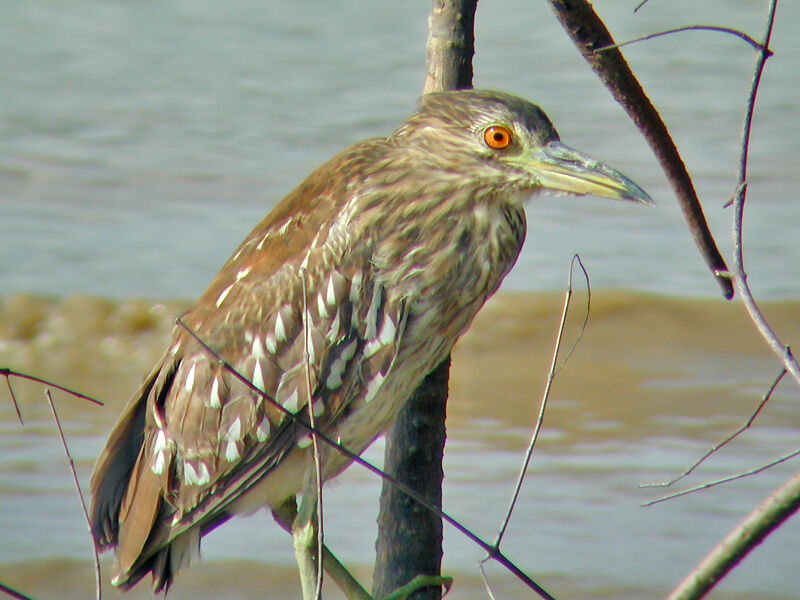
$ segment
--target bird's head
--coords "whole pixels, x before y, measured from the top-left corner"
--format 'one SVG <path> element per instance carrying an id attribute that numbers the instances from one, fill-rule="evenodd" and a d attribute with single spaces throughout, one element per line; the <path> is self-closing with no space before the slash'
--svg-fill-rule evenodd
<path id="1" fill-rule="evenodd" d="M 391 137 L 406 150 L 417 164 L 442 173 L 454 184 L 459 177 L 463 184 L 519 192 L 526 197 L 540 189 L 575 195 L 587 194 L 648 204 L 654 203 L 639 186 L 618 171 L 562 143 L 553 125 L 540 108 L 523 99 L 499 92 L 482 90 L 466 90 L 431 94 L 423 97 L 420 108 Z"/>

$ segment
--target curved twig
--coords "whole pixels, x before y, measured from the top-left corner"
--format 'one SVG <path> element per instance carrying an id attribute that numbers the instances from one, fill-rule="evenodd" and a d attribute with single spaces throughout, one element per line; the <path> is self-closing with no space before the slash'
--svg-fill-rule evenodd
<path id="1" fill-rule="evenodd" d="M 708 458 L 730 442 L 751 426 L 763 408 L 769 400 L 777 386 L 787 372 L 784 367 L 773 381 L 756 408 L 744 424 L 713 446 L 682 473 L 670 480 L 663 482 L 644 484 L 639 485 L 642 488 L 668 487 L 688 476 Z"/>
<path id="2" fill-rule="evenodd" d="M 656 504 L 692 493 L 755 475 L 760 473 L 800 455 L 800 449 L 763 464 L 752 469 L 724 477 L 673 493 L 641 504 L 642 507 L 648 507 Z"/>
<path id="3" fill-rule="evenodd" d="M 757 50 L 766 50 L 771 57 L 773 53 L 767 48 L 762 47 L 760 43 L 745 33 L 739 30 L 725 27 L 706 25 L 690 25 L 654 33 L 643 36 L 635 39 L 599 48 L 595 52 L 597 53 L 634 44 L 640 42 L 650 40 L 659 37 L 686 31 L 696 31 L 694 30 L 719 32 L 732 35 L 741 39 Z"/>
<path id="4" fill-rule="evenodd" d="M 74 462 L 56 410 L 50 389 L 46 389 L 45 394 L 52 412 L 72 477 L 77 492 L 81 507 L 87 527 L 92 547 L 94 564 L 96 595 L 96 600 L 100 600 L 102 595 L 101 576 L 99 556 L 97 548 L 92 533 L 91 522 L 85 501 L 81 489 Z"/>
<path id="5" fill-rule="evenodd" d="M 539 411 L 514 489 L 512 497 L 493 545 L 499 548 L 515 506 L 532 457 L 532 453 L 540 433 L 551 388 L 556 375 L 571 356 L 585 331 L 589 316 L 591 303 L 591 292 L 588 273 L 578 254 L 574 254 L 570 263 L 568 282 L 554 348 L 551 363 L 541 401 Z M 588 292 L 585 316 L 578 334 L 563 360 L 559 365 L 558 361 L 563 335 L 573 292 L 572 282 L 574 267 L 577 262 L 584 275 Z"/>
<path id="6" fill-rule="evenodd" d="M 747 169 L 750 137 L 756 98 L 765 64 L 770 55 L 767 49 L 770 41 L 773 27 L 777 0 L 771 0 L 763 44 L 757 60 L 747 104 L 743 127 L 739 165 L 739 183 L 733 199 L 734 214 L 732 231 L 734 267 L 732 274 L 732 279 L 746 309 L 757 329 L 770 347 L 780 359 L 787 370 L 800 385 L 800 368 L 789 347 L 782 343 L 761 312 L 750 290 L 744 266 L 743 255 L 742 226 L 747 187 Z"/>

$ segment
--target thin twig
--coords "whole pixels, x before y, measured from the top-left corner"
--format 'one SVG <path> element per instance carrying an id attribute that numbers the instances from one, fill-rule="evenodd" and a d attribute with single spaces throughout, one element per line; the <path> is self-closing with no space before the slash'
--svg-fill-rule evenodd
<path id="1" fill-rule="evenodd" d="M 669 495 L 664 496 L 642 504 L 641 507 L 647 507 L 678 497 L 723 484 L 750 476 L 755 475 L 789 460 L 800 454 L 800 448 L 790 453 L 761 465 L 755 468 L 701 484 Z"/>
<path id="2" fill-rule="evenodd" d="M 12 401 L 14 407 L 19 421 L 21 425 L 24 425 L 24 421 L 22 416 L 21 411 L 12 386 L 10 380 L 10 373 L 4 373 L 6 382 Z"/>
<path id="3" fill-rule="evenodd" d="M 8 596 L 17 600 L 35 600 L 30 596 L 26 595 L 0 582 L 0 591 Z"/>
<path id="4" fill-rule="evenodd" d="M 717 443 L 698 459 L 687 469 L 684 472 L 670 480 L 663 482 L 641 484 L 640 488 L 668 487 L 681 480 L 690 474 L 707 459 L 750 427 L 771 397 L 778 384 L 786 373 L 786 369 L 784 367 L 773 381 L 756 408 L 744 424 L 736 430 Z"/>
<path id="5" fill-rule="evenodd" d="M 304 354 L 307 393 L 306 404 L 310 427 L 312 428 L 311 437 L 315 472 L 317 527 L 317 567 L 315 599 L 321 600 L 323 579 L 323 556 L 324 536 L 323 513 L 322 478 L 319 443 L 316 432 L 316 427 L 311 388 L 311 382 L 309 345 L 310 341 L 309 317 L 307 307 L 306 269 L 301 269 L 300 276 L 302 285 L 303 301 Z"/>
<path id="6" fill-rule="evenodd" d="M 761 312 L 750 290 L 743 262 L 743 246 L 742 239 L 743 217 L 747 186 L 747 168 L 750 138 L 756 98 L 765 64 L 769 56 L 768 48 L 773 29 L 777 0 L 770 0 L 766 29 L 762 46 L 757 59 L 747 104 L 742 133 L 738 185 L 734 198 L 734 214 L 732 231 L 733 243 L 734 272 L 733 282 L 752 321 L 769 346 L 778 356 L 787 370 L 800 385 L 800 367 L 791 352 L 790 348 L 782 343 Z"/>
<path id="7" fill-rule="evenodd" d="M 491 585 L 486 574 L 484 566 L 485 564 L 485 559 L 479 562 L 479 568 L 481 576 L 483 582 L 488 596 L 490 600 L 496 600 L 496 599 L 491 588 Z"/>
<path id="8" fill-rule="evenodd" d="M 650 34 L 631 40 L 602 47 L 595 50 L 596 53 L 619 48 L 659 37 L 681 32 L 690 31 L 709 31 L 725 33 L 732 35 L 741 39 L 757 50 L 764 50 L 761 44 L 745 33 L 739 30 L 725 27 L 706 25 L 690 25 Z M 769 49 L 766 49 L 770 56 L 773 54 Z"/>
<path id="9" fill-rule="evenodd" d="M 101 588 L 101 575 L 98 551 L 93 538 L 90 519 L 84 498 L 81 489 L 73 459 L 68 446 L 52 397 L 50 390 L 46 389 L 45 394 L 48 400 L 58 431 L 67 460 L 78 495 L 81 506 L 90 536 L 94 561 L 96 593 L 96 600 L 100 600 L 102 595 Z"/>
<path id="10" fill-rule="evenodd" d="M 490 544 L 446 512 L 434 506 L 408 486 L 391 476 L 362 457 L 304 421 L 298 415 L 287 409 L 263 391 L 258 388 L 245 376 L 238 371 L 179 318 L 175 323 L 198 343 L 220 366 L 255 393 L 259 395 L 296 424 L 304 428 L 310 433 L 316 434 L 319 439 L 352 461 L 388 482 L 427 509 L 434 512 L 487 553 L 497 562 L 524 584 L 545 600 L 554 600 L 554 597 L 545 590 L 498 549 Z"/>
<path id="11" fill-rule="evenodd" d="M 9 377 L 16 377 L 45 385 L 67 393 L 78 398 L 87 400 L 99 406 L 104 406 L 104 403 L 91 397 L 66 387 L 45 379 L 33 375 L 27 374 L 5 367 L 0 367 L 0 375 L 4 376 L 8 380 Z"/>
<path id="12" fill-rule="evenodd" d="M 510 502 L 500 527 L 494 545 L 499 548 L 519 496 L 524 479 L 532 457 L 532 453 L 539 436 L 543 422 L 547 403 L 555 376 L 573 352 L 584 332 L 587 324 L 590 308 L 590 287 L 588 273 L 577 253 L 571 259 L 566 291 L 550 367 L 542 397 L 536 422 L 521 466 Z M 573 292 L 572 280 L 574 267 L 577 262 L 583 272 L 588 292 L 585 317 L 575 341 L 561 364 L 557 364 L 562 340 Z"/>
<path id="13" fill-rule="evenodd" d="M 645 5 L 650 0 L 643 0 L 635 7 L 633 12 L 635 13 Z"/>

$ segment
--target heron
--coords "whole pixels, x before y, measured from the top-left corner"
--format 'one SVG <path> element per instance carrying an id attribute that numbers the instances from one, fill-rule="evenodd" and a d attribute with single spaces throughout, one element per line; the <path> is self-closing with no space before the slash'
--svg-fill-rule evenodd
<path id="1" fill-rule="evenodd" d="M 125 590 L 150 573 L 155 591 L 165 591 L 199 546 L 201 537 L 237 514 L 248 514 L 265 507 L 276 512 L 302 498 L 290 522 L 304 600 L 313 599 L 317 578 L 317 510 L 320 484 L 340 474 L 353 460 L 332 445 L 314 445 L 310 426 L 358 455 L 387 430 L 415 388 L 445 358 L 514 265 L 526 235 L 525 201 L 543 191 L 596 196 L 652 205 L 652 200 L 639 186 L 618 171 L 563 143 L 542 109 L 519 97 L 485 89 L 425 94 L 416 111 L 390 135 L 358 142 L 315 170 L 251 231 L 174 331 L 168 348 L 122 411 L 95 466 L 91 481 L 93 537 L 100 550 L 114 549 L 113 584 Z"/>

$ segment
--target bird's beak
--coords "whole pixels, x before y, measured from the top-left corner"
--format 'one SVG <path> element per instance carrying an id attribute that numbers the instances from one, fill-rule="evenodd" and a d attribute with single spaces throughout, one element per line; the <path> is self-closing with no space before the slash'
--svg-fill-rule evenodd
<path id="1" fill-rule="evenodd" d="M 578 195 L 588 194 L 615 199 L 627 200 L 649 205 L 656 205 L 649 195 L 630 179 L 614 169 L 558 141 L 551 141 L 539 149 L 510 160 L 527 170 L 542 188 Z"/>

